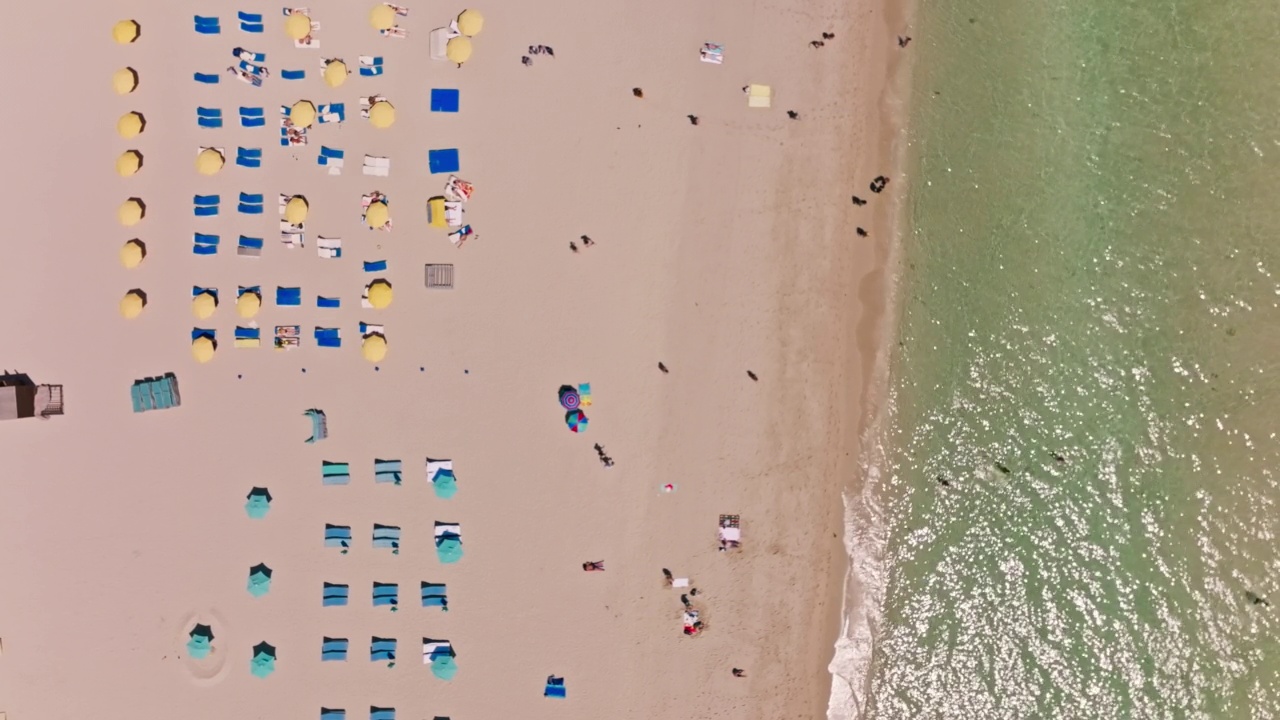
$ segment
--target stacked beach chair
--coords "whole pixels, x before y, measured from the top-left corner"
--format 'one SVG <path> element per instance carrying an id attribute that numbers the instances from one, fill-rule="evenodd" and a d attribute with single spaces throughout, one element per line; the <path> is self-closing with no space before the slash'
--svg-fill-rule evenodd
<path id="1" fill-rule="evenodd" d="M 180 406 L 181 402 L 176 376 L 172 373 L 167 373 L 163 376 L 146 378 L 134 381 L 131 391 L 133 409 L 135 413 L 172 408 Z"/>

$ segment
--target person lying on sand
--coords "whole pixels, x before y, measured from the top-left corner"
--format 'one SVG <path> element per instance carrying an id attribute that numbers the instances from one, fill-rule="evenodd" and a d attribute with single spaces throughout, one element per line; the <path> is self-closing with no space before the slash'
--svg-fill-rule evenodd
<path id="1" fill-rule="evenodd" d="M 605 569 L 603 560 L 599 561 L 590 561 L 582 563 L 583 570 L 587 572 L 604 571 Z"/>

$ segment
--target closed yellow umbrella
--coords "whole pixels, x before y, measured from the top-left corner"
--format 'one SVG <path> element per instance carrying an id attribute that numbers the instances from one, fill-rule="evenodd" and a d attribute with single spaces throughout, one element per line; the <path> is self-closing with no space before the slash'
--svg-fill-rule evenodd
<path id="1" fill-rule="evenodd" d="M 121 205 L 118 211 L 118 217 L 121 224 L 127 227 L 137 224 L 144 217 L 144 206 L 141 200 L 134 198 L 130 198 Z"/>
<path id="2" fill-rule="evenodd" d="M 140 34 L 140 25 L 135 21 L 130 19 L 117 22 L 113 28 L 112 35 L 115 42 L 122 45 L 131 43 L 137 40 Z"/>
<path id="3" fill-rule="evenodd" d="M 113 76 L 113 87 L 116 93 L 120 95 L 125 95 L 134 91 L 138 85 L 139 81 L 137 72 L 133 68 L 126 67 L 116 71 Z"/>
<path id="4" fill-rule="evenodd" d="M 120 250 L 119 255 L 121 263 L 125 268 L 130 269 L 136 268 L 142 262 L 146 255 L 145 244 L 141 241 L 137 239 L 132 239 L 123 244 Z"/>
<path id="5" fill-rule="evenodd" d="M 216 349 L 215 343 L 213 339 L 206 335 L 199 335 L 192 343 L 192 353 L 195 360 L 200 363 L 206 363 L 213 359 Z"/>
<path id="6" fill-rule="evenodd" d="M 119 304 L 119 311 L 122 316 L 127 319 L 132 319 L 137 317 L 142 311 L 146 304 L 144 294 L 136 290 L 131 290 L 124 295 Z"/>
<path id="7" fill-rule="evenodd" d="M 222 153 L 213 148 L 205 148 L 198 153 L 195 164 L 198 173 L 207 176 L 216 174 L 222 169 L 225 163 L 225 159 Z"/>
<path id="8" fill-rule="evenodd" d="M 384 359 L 387 352 L 387 342 L 384 336 L 375 333 L 367 336 L 363 339 L 362 346 L 362 353 L 364 358 L 371 362 L 378 362 Z"/>
<path id="9" fill-rule="evenodd" d="M 371 124 L 376 128 L 384 129 L 391 126 L 395 120 L 395 109 L 389 102 L 383 101 L 378 101 L 371 105 L 369 117 Z"/>
<path id="10" fill-rule="evenodd" d="M 254 292 L 245 292 L 238 297 L 237 302 L 237 312 L 240 317 L 246 319 L 254 317 L 258 312 L 261 306 L 261 298 L 259 294 Z"/>
<path id="11" fill-rule="evenodd" d="M 460 65 L 465 62 L 470 58 L 472 51 L 472 47 L 470 39 L 464 36 L 459 36 L 450 39 L 446 46 L 446 57 L 451 61 Z"/>
<path id="12" fill-rule="evenodd" d="M 379 228 L 385 225 L 389 218 L 389 211 L 387 205 L 382 202 L 372 202 L 366 210 L 366 221 L 369 227 L 374 228 Z"/>
<path id="13" fill-rule="evenodd" d="M 136 150 L 127 150 L 118 157 L 115 165 L 117 174 L 121 177 L 129 177 L 137 173 L 142 166 L 142 156 L 140 152 Z"/>
<path id="14" fill-rule="evenodd" d="M 310 127 L 315 120 L 316 116 L 316 109 L 314 104 L 310 101 L 304 100 L 300 100 L 293 105 L 290 110 L 289 118 L 293 125 L 299 128 L 304 129 Z"/>
<path id="15" fill-rule="evenodd" d="M 331 88 L 336 88 L 342 85 L 347 78 L 348 72 L 347 68 L 344 62 L 340 60 L 331 60 L 325 66 L 323 73 L 323 79 L 327 86 Z"/>
<path id="16" fill-rule="evenodd" d="M 482 30 L 484 21 L 482 14 L 475 10 L 471 9 L 467 9 L 460 14 L 457 19 L 457 27 L 459 32 L 468 37 L 477 35 Z"/>
<path id="17" fill-rule="evenodd" d="M 371 306 L 376 309 L 383 309 L 391 304 L 393 297 L 392 287 L 389 282 L 380 279 L 373 282 L 368 286 L 367 290 L 368 300 Z"/>
<path id="18" fill-rule="evenodd" d="M 383 3 L 376 4 L 370 14 L 370 23 L 374 29 L 381 31 L 390 29 L 395 25 L 395 12 L 393 8 Z"/>
<path id="19" fill-rule="evenodd" d="M 301 196 L 294 196 L 287 201 L 284 215 L 287 222 L 295 225 L 302 224 L 308 216 L 309 206 L 306 200 Z"/>
<path id="20" fill-rule="evenodd" d="M 292 12 L 286 19 L 284 26 L 286 34 L 292 39 L 299 40 L 310 34 L 311 28 L 311 22 L 309 16 L 296 12 Z"/>
<path id="21" fill-rule="evenodd" d="M 212 316 L 217 306 L 217 302 L 215 297 L 212 293 L 204 292 L 193 297 L 192 306 L 193 314 L 199 319 L 206 319 Z"/>
<path id="22" fill-rule="evenodd" d="M 121 116 L 117 123 L 117 131 L 119 136 L 124 139 L 131 139 L 142 133 L 145 127 L 145 119 L 141 114 L 135 111 L 131 111 Z"/>

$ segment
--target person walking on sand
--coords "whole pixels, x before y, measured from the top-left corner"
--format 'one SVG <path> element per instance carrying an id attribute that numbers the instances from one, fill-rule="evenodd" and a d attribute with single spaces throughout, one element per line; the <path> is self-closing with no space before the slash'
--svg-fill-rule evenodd
<path id="1" fill-rule="evenodd" d="M 687 594 L 683 594 L 679 597 L 686 610 L 692 610 L 692 605 Z"/>
<path id="2" fill-rule="evenodd" d="M 673 575 L 670 570 L 666 568 L 662 568 L 662 573 L 667 585 L 670 586 L 673 584 L 674 580 Z"/>
<path id="3" fill-rule="evenodd" d="M 590 247 L 596 245 L 595 241 L 586 235 L 581 235 L 580 239 L 584 247 Z"/>
<path id="4" fill-rule="evenodd" d="M 577 246 L 574 242 L 570 241 L 569 246 L 572 252 L 576 253 L 580 252 Z"/>
<path id="5" fill-rule="evenodd" d="M 793 110 L 788 110 L 786 114 L 790 119 L 797 120 L 799 119 L 799 113 Z"/>
<path id="6" fill-rule="evenodd" d="M 736 667 L 731 670 L 733 676 L 739 678 L 745 677 L 745 670 Z"/>
<path id="7" fill-rule="evenodd" d="M 754 381 L 758 381 L 758 377 L 753 371 L 749 370 L 747 370 L 747 374 L 750 379 Z"/>
<path id="8" fill-rule="evenodd" d="M 692 114 L 688 114 L 687 117 L 692 125 L 696 126 L 699 124 L 699 120 L 698 116 Z"/>
<path id="9" fill-rule="evenodd" d="M 661 360 L 658 364 L 658 368 L 661 372 L 665 374 L 669 373 L 669 370 Z"/>
<path id="10" fill-rule="evenodd" d="M 868 237 L 868 233 L 865 229 L 861 227 L 856 227 L 856 234 L 860 237 L 864 238 Z"/>

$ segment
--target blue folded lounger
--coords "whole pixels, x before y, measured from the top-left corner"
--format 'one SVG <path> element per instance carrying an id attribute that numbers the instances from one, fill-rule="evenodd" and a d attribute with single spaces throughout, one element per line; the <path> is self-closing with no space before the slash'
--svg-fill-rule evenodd
<path id="1" fill-rule="evenodd" d="M 320 711 L 320 720 L 345 720 L 345 709 L 335 709 L 322 707 Z"/>
<path id="2" fill-rule="evenodd" d="M 394 662 L 396 655 L 396 649 L 397 641 L 393 638 L 385 638 L 374 636 L 371 639 L 370 658 L 372 662 Z"/>
<path id="3" fill-rule="evenodd" d="M 214 108 L 197 107 L 196 111 L 198 126 L 202 128 L 222 128 L 222 109 Z"/>
<path id="4" fill-rule="evenodd" d="M 348 642 L 348 638 L 332 638 L 325 636 L 322 641 L 322 661 L 347 661 Z M 325 716 L 322 711 L 322 718 Z"/>
<path id="5" fill-rule="evenodd" d="M 347 485 L 350 481 L 349 464 L 345 462 L 338 462 L 322 460 L 322 485 Z"/>
<path id="6" fill-rule="evenodd" d="M 337 525 L 325 523 L 325 528 L 324 545 L 327 547 L 339 548 L 345 550 L 350 547 L 352 537 L 350 526 Z"/>
<path id="7" fill-rule="evenodd" d="M 460 98 L 458 89 L 445 89 L 435 88 L 431 90 L 430 101 L 430 108 L 431 112 L 438 112 L 455 113 L 459 111 L 459 102 Z"/>
<path id="8" fill-rule="evenodd" d="M 194 72 L 194 80 L 199 83 L 208 84 L 217 84 L 220 79 L 220 75 L 213 73 L 208 73 Z"/>
<path id="9" fill-rule="evenodd" d="M 213 16 L 204 16 L 194 15 L 194 28 L 197 33 L 202 34 L 220 34 L 220 22 L 218 18 Z"/>
<path id="10" fill-rule="evenodd" d="M 401 534 L 401 528 L 397 526 L 384 525 L 375 523 L 373 527 L 372 545 L 376 548 L 391 548 L 394 554 L 398 554 L 399 550 Z"/>
<path id="11" fill-rule="evenodd" d="M 423 581 L 421 584 L 421 601 L 422 607 L 437 607 L 447 608 L 447 590 L 445 584 L 430 583 Z"/>
<path id="12" fill-rule="evenodd" d="M 383 260 L 377 261 L 367 261 L 363 263 L 363 270 L 366 272 L 381 272 L 387 270 L 387 261 Z"/>
<path id="13" fill-rule="evenodd" d="M 220 202 L 220 195 L 195 195 L 193 198 L 194 212 L 195 216 L 200 217 L 214 216 L 218 215 Z"/>
<path id="14" fill-rule="evenodd" d="M 332 298 L 321 296 L 317 296 L 317 308 L 340 308 L 340 298 Z"/>
<path id="15" fill-rule="evenodd" d="M 193 253 L 199 255 L 209 255 L 216 254 L 220 240 L 220 236 L 201 233 L 193 233 Z"/>
<path id="16" fill-rule="evenodd" d="M 349 590 L 348 585 L 344 584 L 324 582 L 323 586 L 322 607 L 345 606 L 348 604 L 348 598 Z"/>
<path id="17" fill-rule="evenodd" d="M 395 708 L 382 708 L 375 706 L 370 706 L 370 720 L 395 720 Z"/>
<path id="18" fill-rule="evenodd" d="M 459 154 L 457 149 L 443 149 L 439 150 L 430 150 L 428 154 L 429 166 L 430 173 L 434 174 L 449 173 L 453 173 L 458 171 L 460 167 Z"/>
<path id="19" fill-rule="evenodd" d="M 207 337 L 216 342 L 216 329 L 193 328 L 191 332 L 191 340 L 193 341 L 201 337 Z"/>
<path id="20" fill-rule="evenodd" d="M 259 193 L 252 194 L 250 193 L 240 192 L 239 195 L 238 211 L 243 214 L 262 214 L 264 210 L 264 196 Z"/>
<path id="21" fill-rule="evenodd" d="M 398 584 L 394 583 L 383 583 L 374 581 L 372 589 L 372 603 L 374 607 L 389 606 L 394 607 L 398 605 Z"/>
<path id="22" fill-rule="evenodd" d="M 391 483 L 397 485 L 402 484 L 402 464 L 400 460 L 390 460 L 374 459 L 374 473 L 375 483 Z"/>
<path id="23" fill-rule="evenodd" d="M 241 31 L 252 33 L 260 33 L 264 31 L 262 15 L 257 13 L 251 13 L 240 11 L 237 15 L 240 25 Z"/>
<path id="24" fill-rule="evenodd" d="M 275 299 L 276 305 L 287 306 L 301 306 L 301 289 L 297 287 L 290 288 L 277 286 Z"/>
<path id="25" fill-rule="evenodd" d="M 259 107 L 248 107 L 242 106 L 239 108 L 240 122 L 242 127 L 261 127 L 265 126 L 265 113 L 263 108 Z"/>
<path id="26" fill-rule="evenodd" d="M 325 328 L 316 326 L 314 330 L 314 338 L 318 347 L 323 347 L 336 348 L 341 347 L 341 341 L 339 328 Z"/>
<path id="27" fill-rule="evenodd" d="M 280 74 L 283 80 L 300 80 L 305 78 L 305 70 L 281 70 Z"/>
<path id="28" fill-rule="evenodd" d="M 261 168 L 262 148 L 252 148 L 238 147 L 237 150 L 236 164 L 248 168 Z"/>
<path id="29" fill-rule="evenodd" d="M 235 329 L 235 339 L 239 340 L 243 339 L 254 340 L 260 340 L 260 328 L 252 327 L 247 327 L 237 326 Z"/>

